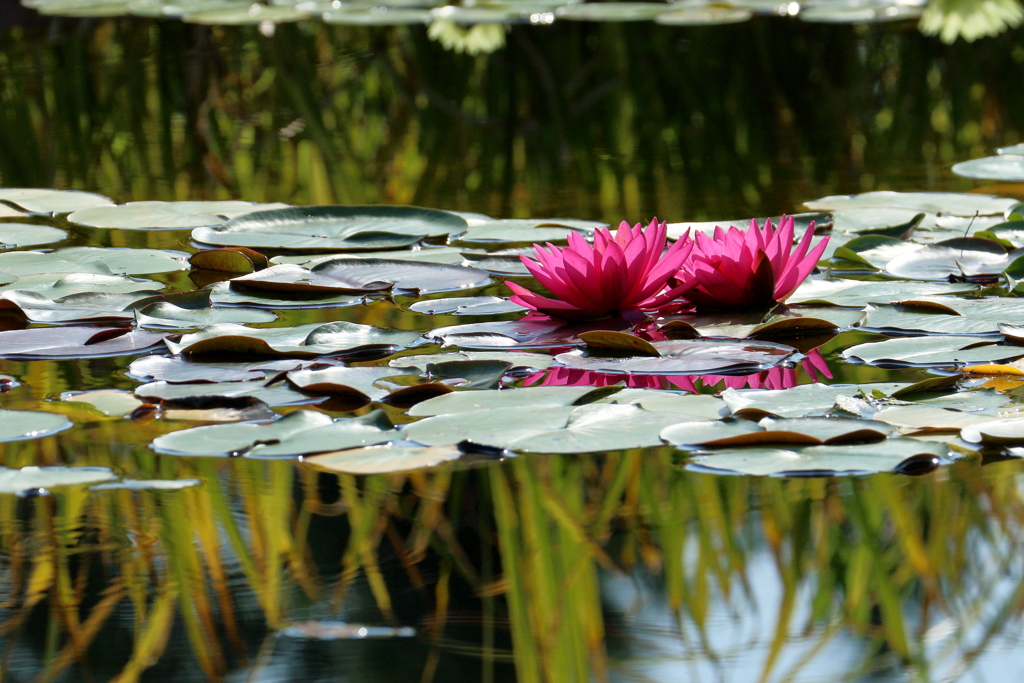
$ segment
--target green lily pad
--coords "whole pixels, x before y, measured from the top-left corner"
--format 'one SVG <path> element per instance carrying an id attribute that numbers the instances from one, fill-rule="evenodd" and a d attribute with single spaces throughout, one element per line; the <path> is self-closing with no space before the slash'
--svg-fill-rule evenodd
<path id="1" fill-rule="evenodd" d="M 212 284 L 205 289 L 209 290 L 211 303 L 216 306 L 230 307 L 235 306 L 276 309 L 296 309 L 350 306 L 364 302 L 364 295 L 340 294 L 313 295 L 308 292 L 263 292 L 233 287 L 230 281 Z"/>
<path id="2" fill-rule="evenodd" d="M 662 356 L 655 358 L 647 356 L 613 357 L 587 356 L 579 349 L 557 355 L 554 359 L 560 364 L 573 368 L 598 372 L 660 374 L 747 374 L 769 368 L 789 358 L 796 351 L 792 347 L 766 342 L 743 342 L 708 339 L 653 342 L 654 346 Z"/>
<path id="3" fill-rule="evenodd" d="M 180 17 L 183 22 L 190 23 L 219 26 L 222 25 L 253 25 L 265 22 L 278 23 L 293 22 L 308 19 L 310 15 L 296 7 L 253 4 L 246 2 L 244 3 L 228 3 L 226 7 L 222 9 L 199 11 L 191 11 Z"/>
<path id="4" fill-rule="evenodd" d="M 923 212 L 907 209 L 886 209 L 866 208 L 864 209 L 852 209 L 834 212 L 834 231 L 847 231 L 862 234 L 878 234 L 899 239 L 907 239 L 927 215 Z"/>
<path id="5" fill-rule="evenodd" d="M 997 154 L 1024 155 L 1024 143 L 1014 145 L 998 149 Z"/>
<path id="6" fill-rule="evenodd" d="M 957 432 L 968 426 L 1000 419 L 1002 410 L 997 408 L 978 411 L 965 411 L 941 407 L 934 405 L 915 404 L 911 405 L 899 405 L 886 407 L 874 414 L 872 419 L 893 425 L 905 433 L 910 432 L 916 433 Z"/>
<path id="7" fill-rule="evenodd" d="M 297 357 L 340 356 L 357 357 L 364 352 L 393 352 L 416 343 L 421 338 L 418 332 L 387 330 L 371 326 L 342 321 L 328 324 L 315 323 L 291 327 L 254 329 L 232 324 L 215 324 L 193 334 L 184 335 L 179 342 L 166 342 L 172 354 L 234 353 L 239 354 Z"/>
<path id="8" fill-rule="evenodd" d="M 646 2 L 588 2 L 560 8 L 556 12 L 556 16 L 560 19 L 583 21 L 602 21 L 615 22 L 653 20 L 658 16 L 667 12 L 673 8 L 670 4 Z"/>
<path id="9" fill-rule="evenodd" d="M 117 478 L 113 471 L 105 467 L 75 467 L 53 466 L 45 467 L 30 466 L 19 469 L 0 468 L 0 494 L 19 494 L 24 492 L 42 489 L 46 490 L 62 487 L 84 485 L 113 480 Z"/>
<path id="10" fill-rule="evenodd" d="M 123 275 L 114 275 L 94 273 L 71 273 L 66 275 L 41 273 L 34 275 L 23 275 L 0 289 L 8 291 L 18 290 L 39 292 L 52 301 L 72 295 L 84 293 L 120 293 L 143 292 L 150 293 L 163 288 L 165 284 L 153 280 L 133 278 Z"/>
<path id="11" fill-rule="evenodd" d="M 298 410 L 268 424 L 245 423 L 203 426 L 174 432 L 160 436 L 150 446 L 158 453 L 193 456 L 244 456 L 254 458 L 294 457 L 302 455 L 327 452 L 387 442 L 399 437 L 379 410 L 361 417 L 333 420 L 327 414 L 305 410 Z"/>
<path id="12" fill-rule="evenodd" d="M 347 395 L 363 399 L 367 402 L 382 399 L 390 393 L 391 389 L 379 387 L 376 383 L 385 378 L 406 375 L 417 375 L 418 371 L 413 368 L 395 367 L 353 367 L 334 366 L 323 368 L 312 368 L 290 371 L 287 375 L 288 381 L 303 392 L 316 394 Z"/>
<path id="13" fill-rule="evenodd" d="M 955 164 L 951 169 L 955 174 L 970 178 L 996 180 L 1006 182 L 1024 182 L 1024 156 L 1004 153 L 997 156 L 975 159 Z"/>
<path id="14" fill-rule="evenodd" d="M 146 249 L 71 247 L 46 253 L 35 251 L 19 251 L 0 253 L 0 272 L 21 276 L 43 273 L 50 274 L 80 273 L 139 275 L 170 272 L 187 269 L 187 254 L 182 252 Z"/>
<path id="15" fill-rule="evenodd" d="M 350 253 L 319 254 L 315 255 L 305 254 L 279 255 L 269 260 L 273 264 L 283 264 L 288 263 L 305 266 L 309 270 L 320 264 L 340 258 L 357 259 L 386 259 L 390 261 L 410 261 L 428 263 L 438 263 L 452 265 L 460 265 L 464 260 L 463 254 L 466 248 L 426 246 L 402 250 Z M 487 255 L 482 251 L 480 255 Z"/>
<path id="16" fill-rule="evenodd" d="M 59 214 L 68 213 L 89 207 L 103 205 L 112 205 L 112 201 L 106 197 L 96 194 L 74 191 L 64 191 L 41 189 L 26 189 L 0 188 L 0 201 L 10 203 L 30 213 L 45 214 Z"/>
<path id="17" fill-rule="evenodd" d="M 0 331 L 0 357 L 25 360 L 67 358 L 86 358 L 143 354 L 151 350 L 164 340 L 164 334 L 119 327 L 106 328 L 100 327 L 46 327 L 20 330 Z"/>
<path id="18" fill-rule="evenodd" d="M 202 408 L 226 406 L 231 407 L 237 406 L 244 399 L 255 399 L 269 406 L 283 406 L 315 403 L 321 400 L 296 391 L 283 382 L 268 386 L 263 378 L 245 381 L 186 383 L 171 383 L 160 381 L 149 383 L 136 388 L 135 396 L 149 403 L 160 403 L 177 407 Z"/>
<path id="19" fill-rule="evenodd" d="M 58 414 L 34 411 L 10 410 L 0 409 L 0 442 L 24 441 L 49 436 L 73 427 L 72 422 L 62 415 Z"/>
<path id="20" fill-rule="evenodd" d="M 0 294 L 0 312 L 15 313 L 34 323 L 58 324 L 62 323 L 83 322 L 104 323 L 111 324 L 129 322 L 134 319 L 134 312 L 128 309 L 133 303 L 160 293 L 141 291 L 130 293 L 98 293 L 88 292 L 69 295 L 56 300 L 52 300 L 40 292 L 32 291 L 10 290 Z"/>
<path id="21" fill-rule="evenodd" d="M 248 363 L 207 363 L 194 361 L 186 357 L 148 356 L 134 360 L 128 367 L 128 373 L 133 377 L 146 381 L 165 381 L 178 383 L 191 382 L 220 382 L 241 381 L 272 378 L 284 372 L 301 369 L 312 364 L 312 361 L 288 359 Z"/>
<path id="22" fill-rule="evenodd" d="M 427 445 L 443 445 L 464 441 L 522 452 L 565 453 L 579 453 L 659 446 L 658 433 L 665 427 L 680 420 L 677 414 L 647 411 L 637 406 L 600 403 L 578 406 L 534 406 L 510 407 L 499 410 L 487 409 L 432 417 L 404 426 L 402 431 L 408 439 Z M 464 391 L 440 397 L 457 396 Z"/>
<path id="23" fill-rule="evenodd" d="M 716 420 L 678 423 L 661 431 L 661 439 L 675 446 L 727 447 L 731 446 L 777 444 L 810 445 L 830 445 L 881 441 L 892 431 L 892 427 L 882 422 L 849 418 L 800 417 L 796 418 L 764 418 L 758 424 L 745 420 Z"/>
<path id="24" fill-rule="evenodd" d="M 839 211 L 860 208 L 891 209 L 903 209 L 936 214 L 949 214 L 957 216 L 992 215 L 1002 215 L 1015 204 L 1016 200 L 980 194 L 937 193 L 929 192 L 904 193 L 888 191 L 876 191 L 850 196 L 832 196 L 805 203 L 806 208 L 817 211 Z"/>
<path id="25" fill-rule="evenodd" d="M 498 315 L 524 311 L 528 309 L 501 297 L 489 296 L 479 296 L 477 297 L 459 297 L 420 301 L 411 305 L 409 309 L 415 312 L 433 315 L 441 314 L 460 315 Z"/>
<path id="26" fill-rule="evenodd" d="M 827 385 L 816 383 L 780 390 L 745 390 L 727 389 L 720 395 L 734 415 L 771 416 L 788 418 L 822 416 L 826 414 L 833 408 L 840 397 L 856 397 L 862 395 L 872 396 L 876 394 L 887 396 L 909 385 L 898 383 L 881 383 L 857 385 Z"/>
<path id="27" fill-rule="evenodd" d="M 392 283 L 377 280 L 346 276 L 332 277 L 328 275 L 314 273 L 301 266 L 292 264 L 278 264 L 265 269 L 232 279 L 231 284 L 232 289 L 244 291 L 249 290 L 286 293 L 299 295 L 306 294 L 321 295 L 352 294 L 384 291 L 391 288 Z"/>
<path id="28" fill-rule="evenodd" d="M 552 407 L 561 407 L 579 405 L 586 402 L 588 397 L 604 397 L 608 390 L 590 387 L 549 386 L 487 391 L 460 391 L 433 398 L 418 404 L 408 411 L 409 416 L 418 417 L 473 412 L 480 410 L 489 410 L 497 413 L 512 408 L 547 406 Z"/>
<path id="29" fill-rule="evenodd" d="M 899 338 L 856 345 L 841 352 L 843 358 L 860 360 L 864 363 L 886 367 L 941 366 L 946 367 L 959 365 L 1016 359 L 1024 355 L 1024 347 L 1004 346 L 970 337 L 937 335 L 933 336 Z"/>
<path id="30" fill-rule="evenodd" d="M 218 307 L 186 308 L 165 302 L 157 302 L 135 311 L 135 317 L 138 327 L 145 329 L 164 330 L 184 330 L 224 323 L 245 324 L 269 323 L 277 320 L 277 315 L 271 311 L 249 308 L 224 308 Z"/>
<path id="31" fill-rule="evenodd" d="M 922 296 L 964 293 L 977 290 L 977 285 L 966 283 L 952 284 L 880 281 L 866 281 L 842 279 L 813 279 L 805 281 L 787 301 L 789 305 L 807 303 L 821 303 L 847 307 L 863 307 L 870 303 L 889 303 L 915 297 Z"/>
<path id="32" fill-rule="evenodd" d="M 708 5 L 710 6 L 687 8 L 658 15 L 655 20 L 658 24 L 678 26 L 705 26 L 729 24 L 746 22 L 752 18 L 753 12 L 747 9 Z"/>
<path id="33" fill-rule="evenodd" d="M 202 480 L 190 478 L 183 479 L 152 479 L 148 480 L 124 479 L 120 481 L 98 484 L 89 487 L 90 491 L 128 490 L 133 491 L 175 491 L 202 485 Z"/>
<path id="34" fill-rule="evenodd" d="M 430 447 L 406 446 L 387 444 L 339 451 L 312 456 L 304 459 L 305 464 L 319 471 L 360 475 L 393 473 L 410 471 L 434 467 L 460 458 L 462 454 L 458 448 L 449 445 Z"/>
<path id="35" fill-rule="evenodd" d="M 964 427 L 960 433 L 962 439 L 970 443 L 981 443 L 995 445 L 1002 445 L 1019 444 L 1024 442 L 1024 417 L 1014 417 L 1010 418 L 981 422 Z"/>
<path id="36" fill-rule="evenodd" d="M 1024 316 L 1024 300 L 1015 298 L 995 297 L 980 299 L 964 299 L 953 297 L 915 297 L 896 305 L 868 305 L 862 327 L 884 330 L 915 331 L 949 335 L 995 333 L 999 332 L 999 325 L 1008 319 L 1017 319 Z"/>
<path id="37" fill-rule="evenodd" d="M 99 390 L 64 392 L 60 395 L 62 401 L 87 404 L 102 414 L 109 417 L 123 417 L 128 415 L 144 404 L 129 391 L 112 389 L 97 389 Z"/>
<path id="38" fill-rule="evenodd" d="M 757 476 L 829 476 L 891 472 L 913 459 L 927 460 L 936 464 L 948 455 L 948 447 L 943 444 L 927 442 L 909 438 L 897 438 L 876 444 L 858 445 L 829 445 L 787 449 L 773 448 L 749 448 L 695 456 L 687 463 L 711 469 Z"/>
<path id="39" fill-rule="evenodd" d="M 320 16 L 326 24 L 376 26 L 393 26 L 423 24 L 429 23 L 434 18 L 428 10 L 418 9 L 373 8 L 343 8 L 325 12 Z"/>
<path id="40" fill-rule="evenodd" d="M 998 242 L 1008 249 L 1013 249 L 1024 246 L 1024 221 L 1009 221 L 996 224 L 976 233 L 975 236 L 981 238 L 990 239 Z"/>
<path id="41" fill-rule="evenodd" d="M 287 204 L 258 204 L 241 201 L 183 201 L 177 202 L 141 201 L 118 205 L 103 205 L 78 210 L 67 217 L 69 221 L 82 225 L 101 228 L 142 229 L 182 229 L 220 225 L 230 218 L 258 211 L 288 208 Z"/>
<path id="42" fill-rule="evenodd" d="M 489 283 L 491 279 L 489 273 L 473 268 L 443 264 L 375 259 L 348 259 L 342 258 L 321 263 L 313 267 L 310 272 L 317 276 L 322 276 L 347 281 L 375 281 L 391 283 L 396 290 L 414 292 L 418 295 L 477 287 Z"/>
<path id="43" fill-rule="evenodd" d="M 60 241 L 67 237 L 67 233 L 63 230 L 45 225 L 18 223 L 0 223 L 0 249 L 8 249 L 48 244 Z"/>
<path id="44" fill-rule="evenodd" d="M 424 335 L 446 346 L 456 346 L 471 349 L 506 348 L 528 348 L 537 349 L 582 344 L 579 333 L 596 330 L 622 330 L 630 327 L 626 321 L 615 319 L 601 320 L 588 323 L 566 323 L 552 319 L 526 319 L 519 320 L 473 323 L 437 328 Z"/>
<path id="45" fill-rule="evenodd" d="M 425 373 L 430 366 L 443 363 L 464 362 L 490 362 L 494 361 L 508 363 L 511 368 L 526 368 L 536 370 L 543 370 L 548 368 L 554 361 L 553 357 L 548 354 L 505 351 L 452 351 L 454 352 L 423 355 L 410 355 L 392 359 L 389 363 L 392 367 L 402 366 L 414 367 Z"/>
<path id="46" fill-rule="evenodd" d="M 197 242 L 223 246 L 238 246 L 312 252 L 339 251 L 366 251 L 407 247 L 428 236 L 442 236 L 464 232 L 468 228 L 465 220 L 448 212 L 400 206 L 313 206 L 257 212 L 234 219 L 219 227 L 195 229 L 191 235 Z"/>
<path id="47" fill-rule="evenodd" d="M 896 258 L 923 249 L 921 245 L 905 242 L 883 235 L 871 234 L 858 237 L 835 249 L 832 259 L 850 261 L 875 270 L 881 270 L 890 262 Z"/>
<path id="48" fill-rule="evenodd" d="M 891 275 L 903 278 L 921 280 L 945 280 L 951 277 L 974 277 L 988 275 L 998 275 L 1009 264 L 1010 258 L 1003 246 L 994 241 L 971 237 L 947 240 L 925 246 L 921 249 L 897 256 L 888 262 L 885 269 Z"/>

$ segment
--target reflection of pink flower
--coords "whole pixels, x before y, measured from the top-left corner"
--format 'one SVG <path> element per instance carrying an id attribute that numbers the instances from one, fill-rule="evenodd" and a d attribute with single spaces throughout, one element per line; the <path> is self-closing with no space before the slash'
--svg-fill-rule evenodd
<path id="1" fill-rule="evenodd" d="M 793 251 L 794 221 L 792 217 L 783 216 L 777 230 L 769 219 L 762 228 L 753 220 L 746 232 L 731 226 L 727 231 L 717 227 L 713 237 L 699 232 L 692 241 L 688 234 L 676 242 L 692 244 L 692 250 L 676 277 L 681 289 L 680 295 L 700 308 L 718 310 L 766 307 L 789 297 L 812 271 L 827 245 L 828 236 L 808 252 L 814 232 L 814 222 L 809 226 L 798 246 Z"/>
<path id="2" fill-rule="evenodd" d="M 748 375 L 666 375 L 602 373 L 557 366 L 545 371 L 531 374 L 524 379 L 524 385 L 561 386 L 607 386 L 622 382 L 628 387 L 639 388 L 679 390 L 695 393 L 723 384 L 714 393 L 730 388 L 738 389 L 745 388 L 777 390 L 791 388 L 799 384 L 796 369 L 777 366 L 761 372 Z M 833 376 L 824 359 L 815 348 L 810 351 L 802 361 L 800 367 L 812 381 L 818 381 L 819 373 L 830 380 Z"/>
<path id="3" fill-rule="evenodd" d="M 670 301 L 678 294 L 675 290 L 664 292 L 670 279 L 676 274 L 693 247 L 691 242 L 680 240 L 665 252 L 667 225 L 654 219 L 645 231 L 638 222 L 632 229 L 624 220 L 613 237 L 609 229 L 597 229 L 592 247 L 579 233 L 569 232 L 568 247 L 534 245 L 536 261 L 525 256 L 519 256 L 527 268 L 557 299 L 540 296 L 514 283 L 505 283 L 515 294 L 511 301 L 552 316 L 568 320 L 586 320 L 614 313 L 622 314 L 644 309 L 652 309 Z"/>

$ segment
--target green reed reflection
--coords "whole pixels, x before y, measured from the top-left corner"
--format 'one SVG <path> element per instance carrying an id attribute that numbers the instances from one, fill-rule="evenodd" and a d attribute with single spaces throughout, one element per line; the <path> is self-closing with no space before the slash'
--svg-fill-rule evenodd
<path id="1" fill-rule="evenodd" d="M 759 18 L 751 23 L 711 29 L 562 22 L 550 28 L 513 27 L 506 50 L 476 59 L 444 51 L 419 28 L 368 29 L 306 24 L 281 26 L 269 40 L 253 29 L 196 27 L 173 22 L 102 21 L 93 28 L 67 20 L 46 33 L 39 27 L 9 31 L 0 50 L 0 124 L 7 133 L 0 142 L 0 182 L 7 186 L 81 188 L 126 200 L 227 198 L 300 203 L 389 203 L 461 208 L 506 216 L 557 214 L 611 220 L 655 214 L 673 220 L 777 213 L 824 194 L 908 186 L 953 189 L 972 185 L 948 174 L 950 164 L 1020 140 L 1011 124 L 1024 116 L 1019 86 L 1024 60 L 1018 31 L 975 45 L 944 46 L 908 26 L 861 28 Z"/>
<path id="2" fill-rule="evenodd" d="M 916 480 L 891 474 L 859 479 L 753 479 L 686 472 L 666 448 L 653 454 L 630 452 L 590 457 L 518 457 L 501 465 L 394 475 L 327 477 L 288 462 L 168 458 L 148 462 L 164 478 L 201 477 L 205 485 L 178 491 L 62 491 L 50 498 L 0 497 L 0 551 L 4 558 L 0 635 L 6 648 L 39 647 L 39 680 L 56 680 L 65 670 L 106 672 L 117 681 L 136 680 L 170 648 L 185 645 L 207 679 L 250 668 L 253 681 L 278 656 L 254 635 L 253 608 L 270 634 L 305 614 L 360 616 L 368 623 L 411 622 L 427 650 L 411 655 L 425 679 L 443 680 L 452 660 L 470 655 L 481 680 L 491 680 L 510 655 L 520 681 L 578 681 L 608 678 L 610 642 L 630 638 L 609 608 L 609 577 L 649 577 L 653 587 L 636 594 L 642 602 L 664 603 L 683 649 L 723 663 L 735 657 L 720 648 L 722 630 L 741 627 L 712 615 L 723 606 L 738 613 L 759 609 L 768 581 L 782 585 L 773 627 L 756 637 L 765 654 L 759 680 L 791 680 L 837 637 L 861 643 L 856 670 L 902 669 L 923 678 L 965 669 L 1020 620 L 1024 587 L 1016 552 L 1024 512 L 1015 463 L 981 468 L 973 461 Z M 54 439 L 6 448 L 7 466 L 39 462 Z M 77 463 L 117 465 L 95 433 L 78 455 Z M 107 640 L 121 629 L 131 634 L 120 655 L 97 658 Z M 753 572 L 751 561 L 759 552 L 770 552 L 776 576 Z M 323 536 L 315 527 L 331 519 L 345 522 L 346 534 Z M 939 649 L 934 645 L 936 624 L 955 624 Z M 324 564 L 323 538 L 332 538 L 335 563 Z"/>

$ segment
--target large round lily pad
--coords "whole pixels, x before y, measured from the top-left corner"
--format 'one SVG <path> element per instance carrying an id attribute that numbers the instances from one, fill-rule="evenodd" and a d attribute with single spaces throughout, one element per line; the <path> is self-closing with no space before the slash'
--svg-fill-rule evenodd
<path id="1" fill-rule="evenodd" d="M 975 159 L 955 164 L 951 170 L 958 175 L 971 178 L 994 180 L 1006 182 L 1024 182 L 1024 156 L 1009 154 L 1001 154 L 997 156 Z"/>
<path id="2" fill-rule="evenodd" d="M 286 208 L 287 204 L 258 204 L 241 201 L 182 201 L 178 202 L 140 201 L 122 205 L 98 206 L 78 210 L 67 217 L 70 222 L 92 227 L 131 229 L 183 229 L 218 225 L 230 218 L 256 211 Z"/>
<path id="3" fill-rule="evenodd" d="M 412 471 L 436 466 L 462 457 L 462 452 L 454 446 L 425 447 L 393 444 L 385 444 L 325 453 L 305 458 L 303 463 L 317 470 L 334 473 L 359 474 L 379 474 Z"/>
<path id="4" fill-rule="evenodd" d="M 442 236 L 464 232 L 468 226 L 464 219 L 448 212 L 414 207 L 374 206 L 314 206 L 257 212 L 234 219 L 219 227 L 197 228 L 192 234 L 194 240 L 206 244 L 312 252 L 335 251 L 366 251 L 407 247 L 428 236 Z"/>
<path id="5" fill-rule="evenodd" d="M 0 249 L 7 249 L 48 244 L 66 239 L 67 234 L 64 230 L 44 225 L 20 223 L 5 223 L 0 223 Z"/>
<path id="6" fill-rule="evenodd" d="M 936 335 L 931 336 L 899 338 L 856 345 L 842 352 L 843 357 L 885 367 L 909 367 L 917 365 L 932 366 L 953 366 L 971 363 L 980 363 L 1013 359 L 1024 356 L 1024 347 L 1001 345 L 995 344 L 988 340 L 961 336 Z"/>
<path id="7" fill-rule="evenodd" d="M 319 324 L 315 323 L 293 327 L 253 329 L 233 324 L 212 325 L 196 333 L 185 335 L 177 342 L 166 341 L 170 352 L 192 354 L 225 353 L 244 355 L 286 356 L 298 358 L 334 355 L 356 356 L 362 352 L 393 352 L 416 343 L 421 338 L 418 332 L 387 330 L 368 325 L 340 321 L 335 323 Z"/>
<path id="8" fill-rule="evenodd" d="M 188 254 L 182 252 L 146 249 L 71 247 L 46 253 L 35 251 L 19 251 L 0 253 L 0 272 L 17 275 L 80 273 L 142 275 L 177 271 L 187 269 Z"/>
<path id="9" fill-rule="evenodd" d="M 0 357 L 23 359 L 87 358 L 109 356 L 138 355 L 151 351 L 164 340 L 165 334 L 115 327 L 111 328 L 93 327 L 46 327 L 20 330 L 0 331 Z"/>
<path id="10" fill-rule="evenodd" d="M 875 444 L 857 445 L 829 445 L 787 449 L 775 448 L 750 448 L 696 456 L 688 460 L 690 464 L 712 469 L 757 476 L 830 476 L 889 472 L 906 465 L 907 461 L 920 459 L 937 465 L 940 459 L 948 456 L 948 448 L 943 444 L 908 438 L 898 438 Z"/>

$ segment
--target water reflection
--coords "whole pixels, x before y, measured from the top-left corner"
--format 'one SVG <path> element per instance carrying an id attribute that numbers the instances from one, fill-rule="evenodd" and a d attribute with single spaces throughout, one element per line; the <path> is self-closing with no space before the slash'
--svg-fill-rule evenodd
<path id="1" fill-rule="evenodd" d="M 565 367 L 553 367 L 547 370 L 530 374 L 523 379 L 523 386 L 610 386 L 621 382 L 632 388 L 672 390 L 681 390 L 692 393 L 716 393 L 725 389 L 789 389 L 801 383 L 796 369 L 801 369 L 811 382 L 834 378 L 825 360 L 817 349 L 811 349 L 796 367 L 775 366 L 760 372 L 744 375 L 656 375 L 633 373 L 604 373 Z"/>

